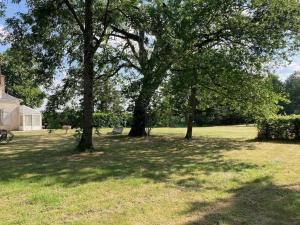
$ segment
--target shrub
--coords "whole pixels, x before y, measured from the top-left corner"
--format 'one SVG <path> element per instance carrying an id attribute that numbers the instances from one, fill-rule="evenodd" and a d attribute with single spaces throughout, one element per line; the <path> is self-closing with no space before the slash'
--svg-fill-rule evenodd
<path id="1" fill-rule="evenodd" d="M 266 119 L 259 121 L 257 125 L 258 129 L 258 137 L 259 139 L 272 140 L 300 140 L 300 115 L 291 115 L 289 116 L 276 116 Z"/>
<path id="2" fill-rule="evenodd" d="M 43 124 L 47 124 L 49 129 L 61 129 L 63 125 L 70 125 L 73 127 L 71 128 L 76 128 L 80 127 L 81 121 L 81 116 L 80 111 L 77 110 L 72 108 L 67 108 L 63 110 L 65 111 L 58 112 L 54 111 L 48 112 L 47 111 L 43 113 Z"/>
<path id="3" fill-rule="evenodd" d="M 67 109 L 61 112 L 45 112 L 44 115 L 43 122 L 48 124 L 48 128 L 53 129 L 61 129 L 63 125 L 71 125 L 73 129 L 74 128 L 79 128 L 81 124 L 81 112 L 79 111 Z M 98 128 L 105 127 L 123 127 L 131 125 L 131 121 L 132 117 L 131 114 L 127 113 L 107 113 L 97 112 L 93 114 L 93 126 Z"/>

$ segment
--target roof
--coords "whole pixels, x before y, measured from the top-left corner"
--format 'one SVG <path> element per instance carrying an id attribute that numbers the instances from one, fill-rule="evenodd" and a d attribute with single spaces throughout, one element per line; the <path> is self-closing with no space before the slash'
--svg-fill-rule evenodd
<path id="1" fill-rule="evenodd" d="M 27 106 L 23 105 L 21 105 L 20 108 L 20 114 L 27 115 L 37 114 L 41 114 L 42 113 L 37 110 L 35 110 Z"/>
<path id="2" fill-rule="evenodd" d="M 1 98 L 0 96 L 0 100 L 13 101 L 19 101 L 20 103 L 21 100 L 10 95 L 6 93 L 3 93 Z"/>

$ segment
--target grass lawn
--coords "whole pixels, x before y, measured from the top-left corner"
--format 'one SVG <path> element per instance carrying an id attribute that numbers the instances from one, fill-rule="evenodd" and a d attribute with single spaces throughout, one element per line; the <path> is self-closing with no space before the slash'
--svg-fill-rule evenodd
<path id="1" fill-rule="evenodd" d="M 197 128 L 194 131 L 195 138 L 192 142 L 183 140 L 185 129 L 160 128 L 153 130 L 153 137 L 149 139 L 130 139 L 126 135 L 120 136 L 103 135 L 95 138 L 95 153 L 74 154 L 75 141 L 71 134 L 65 135 L 60 131 L 50 135 L 46 132 L 16 133 L 16 139 L 8 145 L 0 144 L 0 224 L 64 224 L 81 225 L 85 224 L 138 225 L 250 225 L 254 224 L 261 225 L 300 225 L 300 143 L 262 142 L 253 141 L 257 131 L 254 127 L 236 126 L 223 127 Z"/>

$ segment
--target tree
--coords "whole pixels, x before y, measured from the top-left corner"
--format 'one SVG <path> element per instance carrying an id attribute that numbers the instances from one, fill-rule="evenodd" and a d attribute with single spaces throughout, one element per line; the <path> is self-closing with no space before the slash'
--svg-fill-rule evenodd
<path id="1" fill-rule="evenodd" d="M 1 54 L 1 71 L 6 77 L 6 91 L 7 93 L 16 97 L 22 99 L 22 103 L 31 107 L 41 107 L 44 101 L 46 94 L 42 91 L 41 87 L 41 83 L 37 81 L 35 72 L 34 67 L 35 65 L 33 61 L 25 63 L 21 60 L 20 61 L 20 56 L 10 49 Z"/>
<path id="2" fill-rule="evenodd" d="M 288 114 L 300 114 L 300 74 L 299 72 L 295 72 L 285 81 L 284 86 L 286 92 L 287 92 L 290 102 L 289 104 L 285 104 L 284 107 L 284 111 Z"/>
<path id="3" fill-rule="evenodd" d="M 82 112 L 78 109 L 73 107 L 67 107 L 60 111 L 49 110 L 49 108 L 46 109 L 43 113 L 43 123 L 48 126 L 47 127 L 47 128 L 54 129 L 61 129 L 63 125 L 69 125 L 73 127 L 71 128 L 76 128 L 80 127 L 81 113 Z"/>
<path id="4" fill-rule="evenodd" d="M 32 57 L 36 61 L 41 72 L 44 83 L 51 82 L 54 76 L 58 71 L 63 69 L 68 70 L 76 68 L 80 68 L 82 72 L 80 79 L 83 98 L 82 106 L 84 115 L 82 123 L 83 133 L 81 140 L 78 147 L 83 151 L 93 147 L 92 138 L 92 118 L 94 98 L 93 97 L 93 91 L 95 75 L 95 56 L 99 50 L 104 48 L 108 39 L 107 33 L 109 25 L 116 19 L 118 13 L 113 4 L 120 4 L 121 1 L 117 1 L 87 0 L 83 1 L 75 0 L 61 0 L 49 1 L 27 0 L 28 13 L 22 13 L 15 17 L 7 19 L 7 23 L 11 30 L 10 42 L 12 43 L 12 48 L 25 52 Z M 12 2 L 20 3 L 20 0 L 17 0 Z"/>
<path id="5" fill-rule="evenodd" d="M 126 72 L 125 76 L 134 74 L 137 78 L 134 84 L 135 90 L 138 94 L 135 99 L 133 122 L 130 136 L 145 136 L 146 111 L 155 92 L 161 84 L 174 70 L 185 71 L 182 75 L 194 80 L 193 75 L 199 76 L 200 83 L 208 88 L 213 84 L 220 89 L 225 81 L 231 95 L 237 89 L 246 82 L 252 82 L 247 77 L 259 76 L 265 64 L 276 57 L 285 59 L 289 53 L 297 49 L 297 38 L 300 28 L 299 20 L 300 14 L 299 5 L 296 0 L 259 0 L 255 1 L 237 0 L 228 0 L 225 5 L 223 0 L 189 0 L 185 1 L 171 0 L 167 1 L 159 0 L 154 1 L 126 0 L 105 1 L 101 0 L 66 0 L 46 1 L 27 0 L 29 12 L 7 20 L 12 32 L 11 38 L 12 48 L 27 52 L 23 54 L 26 60 L 33 57 L 44 83 L 50 82 L 59 69 L 68 71 L 69 81 L 75 82 L 83 95 L 83 123 L 84 133 L 79 146 L 82 150 L 92 147 L 92 116 L 94 99 L 93 92 L 98 70 L 113 69 L 117 72 Z M 251 93 L 257 88 L 250 85 L 243 92 Z M 107 49 L 108 45 L 109 61 L 103 58 L 103 54 Z M 70 70 L 74 70 L 81 74 L 76 80 Z M 190 100 L 190 109 L 195 106 L 192 94 Z M 114 73 L 102 73 L 100 77 L 114 75 Z M 191 93 L 195 93 L 194 89 L 196 85 L 190 85 Z M 216 63 L 219 70 L 213 69 Z M 112 53 L 111 48 L 118 52 Z M 235 82 L 230 84 L 226 81 Z M 222 59 L 220 63 L 218 56 Z"/>
<path id="6" fill-rule="evenodd" d="M 118 85 L 117 81 L 109 79 L 107 80 L 100 79 L 95 81 L 94 95 L 95 103 L 94 102 L 95 107 L 95 111 L 104 112 L 111 112 L 118 113 L 124 111 L 125 111 L 123 107 L 123 102 L 121 92 L 121 90 L 117 90 L 116 86 Z"/>
<path id="7" fill-rule="evenodd" d="M 142 3 L 135 7 L 133 12 L 126 15 L 127 20 L 122 28 L 114 28 L 114 32 L 126 41 L 131 51 L 126 60 L 141 76 L 138 96 L 135 101 L 134 120 L 129 136 L 145 136 L 145 111 L 155 91 L 175 64 L 183 65 L 195 63 L 185 56 L 197 54 L 203 55 L 210 51 L 219 51 L 228 56 L 238 55 L 239 65 L 249 70 L 253 69 L 260 70 L 264 64 L 275 57 L 284 58 L 289 51 L 294 49 L 296 45 L 295 39 L 299 32 L 299 6 L 296 0 L 290 1 L 272 1 L 262 0 L 258 1 L 230 0 L 225 5 L 223 0 L 209 1 L 199 1 L 191 0 L 187 1 L 159 1 Z M 194 102 L 192 97 L 190 103 Z"/>
<path id="8" fill-rule="evenodd" d="M 173 69 L 173 76 L 171 80 L 173 88 L 173 95 L 177 100 L 174 102 L 180 102 L 181 111 L 184 113 L 187 123 L 187 128 L 186 139 L 192 139 L 192 131 L 197 109 L 201 111 L 211 108 L 216 108 L 221 106 L 225 106 L 229 109 L 238 113 L 243 116 L 255 119 L 269 116 L 275 113 L 278 109 L 277 103 L 285 98 L 280 93 L 274 92 L 273 84 L 268 76 L 260 74 L 260 70 L 253 70 L 255 67 L 250 70 L 252 64 L 241 64 L 238 55 L 228 55 L 223 52 L 211 50 L 201 55 L 189 56 L 190 61 L 198 62 L 190 65 L 177 65 Z"/>
<path id="9" fill-rule="evenodd" d="M 275 104 L 278 100 L 274 92 L 270 92 L 269 84 L 260 75 L 264 73 L 264 65 L 275 58 L 286 58 L 290 52 L 294 51 L 298 46 L 298 36 L 300 29 L 298 21 L 300 16 L 300 8 L 297 1 L 268 1 L 264 0 L 258 1 L 240 1 L 236 0 L 226 1 L 226 4 L 218 0 L 216 1 L 186 1 L 181 4 L 177 14 L 180 18 L 171 21 L 176 21 L 173 26 L 176 31 L 176 37 L 184 44 L 180 52 L 182 60 L 174 64 L 172 70 L 184 71 L 181 76 L 189 75 L 192 84 L 190 87 L 190 96 L 189 107 L 192 114 L 195 108 L 196 96 L 195 86 L 200 86 L 205 89 L 213 89 L 213 91 L 217 91 L 223 95 L 223 100 L 232 99 L 231 105 L 236 106 L 238 105 L 237 101 L 233 101 L 233 97 L 237 94 L 248 99 L 254 99 L 244 106 L 244 111 L 250 111 L 260 116 L 269 114 L 274 112 Z M 192 120 L 194 116 L 190 113 L 188 127 L 187 138 L 191 138 L 191 134 Z M 268 105 L 269 100 L 269 107 L 260 107 L 260 103 Z M 196 80 L 200 75 L 200 79 Z"/>
<path id="10" fill-rule="evenodd" d="M 173 52 L 174 48 L 172 47 L 174 44 L 170 29 L 169 18 L 169 13 L 175 13 L 176 6 L 180 3 L 169 3 L 172 5 L 172 9 L 167 7 L 165 1 L 132 1 L 131 4 L 135 6 L 130 10 L 124 10 L 121 12 L 125 15 L 123 23 L 118 27 L 113 26 L 114 36 L 122 40 L 128 50 L 122 59 L 127 67 L 134 71 L 133 74 L 138 77 L 135 83 L 134 81 L 131 89 L 135 89 L 134 92 L 138 92 L 134 99 L 133 121 L 129 136 L 136 137 L 148 135 L 145 130 L 147 109 L 155 92 L 165 77 L 173 61 L 175 60 Z"/>
<path id="11" fill-rule="evenodd" d="M 285 94 L 285 92 L 284 83 L 280 80 L 278 75 L 274 74 L 270 74 L 269 73 L 268 78 L 271 83 L 273 87 L 273 90 L 278 93 Z"/>

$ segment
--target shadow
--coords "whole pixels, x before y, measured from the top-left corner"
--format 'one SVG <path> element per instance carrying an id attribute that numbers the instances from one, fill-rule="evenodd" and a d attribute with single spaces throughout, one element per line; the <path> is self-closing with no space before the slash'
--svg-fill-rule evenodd
<path id="1" fill-rule="evenodd" d="M 216 203 L 196 202 L 191 203 L 190 209 L 184 213 L 196 215 L 202 215 L 198 218 L 185 224 L 187 225 L 247 225 L 300 225 L 300 184 L 292 185 L 288 187 L 284 186 L 277 186 L 272 183 L 270 177 L 264 177 L 242 185 L 242 187 L 227 191 L 233 196 L 228 199 L 219 199 Z"/>
<path id="2" fill-rule="evenodd" d="M 11 143 L 4 146 L 0 146 L 0 182 L 8 182 L 16 179 L 28 182 L 42 181 L 44 185 L 62 185 L 69 186 L 91 182 L 100 182 L 109 179 L 122 179 L 131 176 L 139 178 L 144 178 L 154 182 L 169 182 L 170 178 L 175 175 L 182 176 L 188 175 L 189 176 L 200 172 L 208 175 L 212 173 L 220 171 L 225 172 L 240 172 L 247 169 L 252 169 L 257 167 L 256 165 L 223 158 L 223 152 L 244 149 L 254 149 L 253 143 L 249 143 L 232 139 L 210 138 L 197 138 L 192 141 L 186 141 L 181 138 L 152 137 L 151 139 L 139 138 L 141 139 L 132 139 L 126 136 L 103 136 L 95 138 L 94 142 L 96 151 L 92 153 L 75 154 L 73 149 L 76 144 L 74 138 L 70 136 L 60 135 L 45 135 L 43 136 L 28 136 L 18 137 Z M 176 182 L 175 185 L 190 188 L 199 188 L 201 181 L 194 181 L 185 178 Z"/>
<path id="3" fill-rule="evenodd" d="M 266 143 L 281 144 L 293 144 L 298 145 L 300 144 L 300 140 L 268 140 L 257 138 L 253 139 L 246 140 L 249 142 L 257 142 Z"/>

